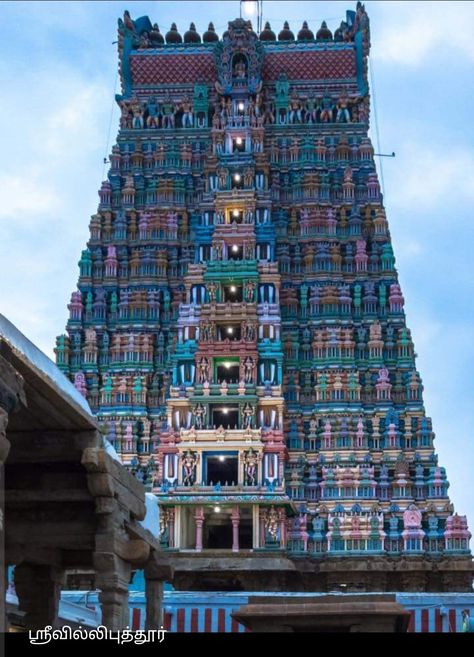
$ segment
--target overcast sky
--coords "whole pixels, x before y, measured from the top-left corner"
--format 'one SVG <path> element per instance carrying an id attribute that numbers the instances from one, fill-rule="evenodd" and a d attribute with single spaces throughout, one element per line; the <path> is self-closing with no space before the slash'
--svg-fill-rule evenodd
<path id="1" fill-rule="evenodd" d="M 384 160 L 385 201 L 407 312 L 424 384 L 427 413 L 433 417 L 437 451 L 451 481 L 451 496 L 459 513 L 467 513 L 474 527 L 473 371 L 474 367 L 474 212 L 474 131 L 473 127 L 474 49 L 474 2 L 369 2 L 365 3 L 371 21 L 372 41 L 371 57 L 381 144 L 375 147 L 385 153 L 395 151 L 398 157 Z M 97 191 L 103 178 L 103 157 L 109 153 L 118 129 L 118 112 L 113 102 L 117 74 L 116 33 L 117 19 L 128 8 L 134 18 L 147 14 L 165 33 L 174 20 L 183 34 L 192 19 L 201 34 L 212 19 L 219 34 L 239 12 L 238 0 L 210 2 L 1 2 L 3 31 L 0 52 L 2 155 L 0 172 L 0 311 L 51 357 L 56 335 L 63 332 L 67 316 L 66 306 L 77 281 L 79 256 L 88 238 L 88 221 L 97 208 Z M 296 32 L 305 19 L 315 32 L 323 18 L 333 31 L 356 2 L 273 2 L 264 0 L 264 18 L 279 32 L 285 19 Z"/>

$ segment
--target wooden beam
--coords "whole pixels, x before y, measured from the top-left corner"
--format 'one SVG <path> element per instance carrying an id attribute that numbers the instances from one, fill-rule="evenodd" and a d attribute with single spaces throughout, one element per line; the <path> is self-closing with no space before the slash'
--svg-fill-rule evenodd
<path id="1" fill-rule="evenodd" d="M 8 431 L 8 437 L 12 444 L 8 465 L 31 462 L 38 463 L 61 462 L 76 462 L 80 464 L 83 452 L 88 448 L 100 448 L 102 444 L 102 439 L 98 431 L 52 431 L 36 430 L 24 432 Z"/>
<path id="2" fill-rule="evenodd" d="M 93 503 L 90 492 L 86 489 L 41 490 L 31 490 L 7 489 L 5 492 L 5 500 L 9 507 L 19 504 L 42 504 L 50 502 L 61 502 L 65 503 L 72 502 L 86 502 Z"/>

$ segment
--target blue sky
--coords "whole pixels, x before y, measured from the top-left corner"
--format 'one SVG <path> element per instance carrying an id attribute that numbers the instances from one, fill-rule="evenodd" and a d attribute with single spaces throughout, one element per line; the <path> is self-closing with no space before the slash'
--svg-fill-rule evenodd
<path id="1" fill-rule="evenodd" d="M 474 528 L 474 417 L 473 394 L 474 350 L 474 139 L 472 90 L 474 86 L 474 2 L 370 2 L 366 4 L 372 28 L 372 59 L 382 153 L 396 151 L 397 158 L 383 161 L 386 205 L 408 317 L 418 356 L 417 364 L 424 381 L 426 410 L 433 418 L 440 464 L 448 468 L 452 498 L 459 513 L 467 513 Z M 201 34 L 212 19 L 219 34 L 239 11 L 238 0 L 210 2 L 1 2 L 3 30 L 0 48 L 0 78 L 3 92 L 0 106 L 3 152 L 0 168 L 0 310 L 51 357 L 55 336 L 63 331 L 67 316 L 66 305 L 78 279 L 77 263 L 88 237 L 88 223 L 97 206 L 97 191 L 103 178 L 103 156 L 109 153 L 118 129 L 118 112 L 113 103 L 117 68 L 116 41 L 117 18 L 128 8 L 134 18 L 148 13 L 164 34 L 174 20 L 183 34 L 192 19 Z M 333 31 L 355 2 L 273 2 L 264 0 L 264 17 L 277 32 L 287 19 L 295 32 L 306 18 L 314 31 L 324 18 Z M 107 137 L 112 116 L 111 135 L 107 150 Z"/>

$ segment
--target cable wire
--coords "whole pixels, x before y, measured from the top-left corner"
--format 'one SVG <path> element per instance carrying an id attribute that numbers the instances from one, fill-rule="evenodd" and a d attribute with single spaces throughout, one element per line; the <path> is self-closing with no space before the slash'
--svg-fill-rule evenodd
<path id="1" fill-rule="evenodd" d="M 377 105 L 376 98 L 375 77 L 375 73 L 373 63 L 373 58 L 370 58 L 369 63 L 370 79 L 370 83 L 372 92 L 374 116 L 375 132 L 377 144 L 377 149 L 378 153 L 382 153 L 380 141 L 379 125 L 378 120 Z M 383 197 L 386 203 L 385 192 L 384 175 L 383 168 L 383 164 L 382 157 L 378 155 L 380 173 L 380 177 Z"/>
<path id="2" fill-rule="evenodd" d="M 111 108 L 109 122 L 107 140 L 105 151 L 105 155 L 103 161 L 102 177 L 101 180 L 104 181 L 105 172 L 108 161 L 109 150 L 110 144 L 111 128 L 112 128 L 113 115 L 115 107 L 115 97 L 117 89 L 117 85 L 119 72 L 117 67 L 117 69 L 114 86 L 114 90 Z"/>

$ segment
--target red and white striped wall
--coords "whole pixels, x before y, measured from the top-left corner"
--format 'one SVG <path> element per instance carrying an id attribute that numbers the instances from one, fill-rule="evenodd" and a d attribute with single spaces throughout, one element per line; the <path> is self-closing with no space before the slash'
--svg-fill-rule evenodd
<path id="1" fill-rule="evenodd" d="M 164 599 L 164 628 L 174 633 L 231 633 L 248 631 L 231 617 L 232 613 L 247 603 L 249 597 L 253 595 L 273 597 L 276 593 L 258 593 L 254 594 L 167 592 Z M 397 601 L 410 611 L 411 616 L 408 631 L 419 633 L 449 633 L 460 632 L 462 628 L 462 610 L 469 609 L 474 619 L 474 594 L 420 594 L 396 593 Z M 130 600 L 132 629 L 144 629 L 145 601 L 142 593 L 131 593 Z M 296 594 L 277 594 L 286 597 L 295 595 L 299 597 L 319 595 L 310 593 L 306 594 L 294 593 Z"/>

